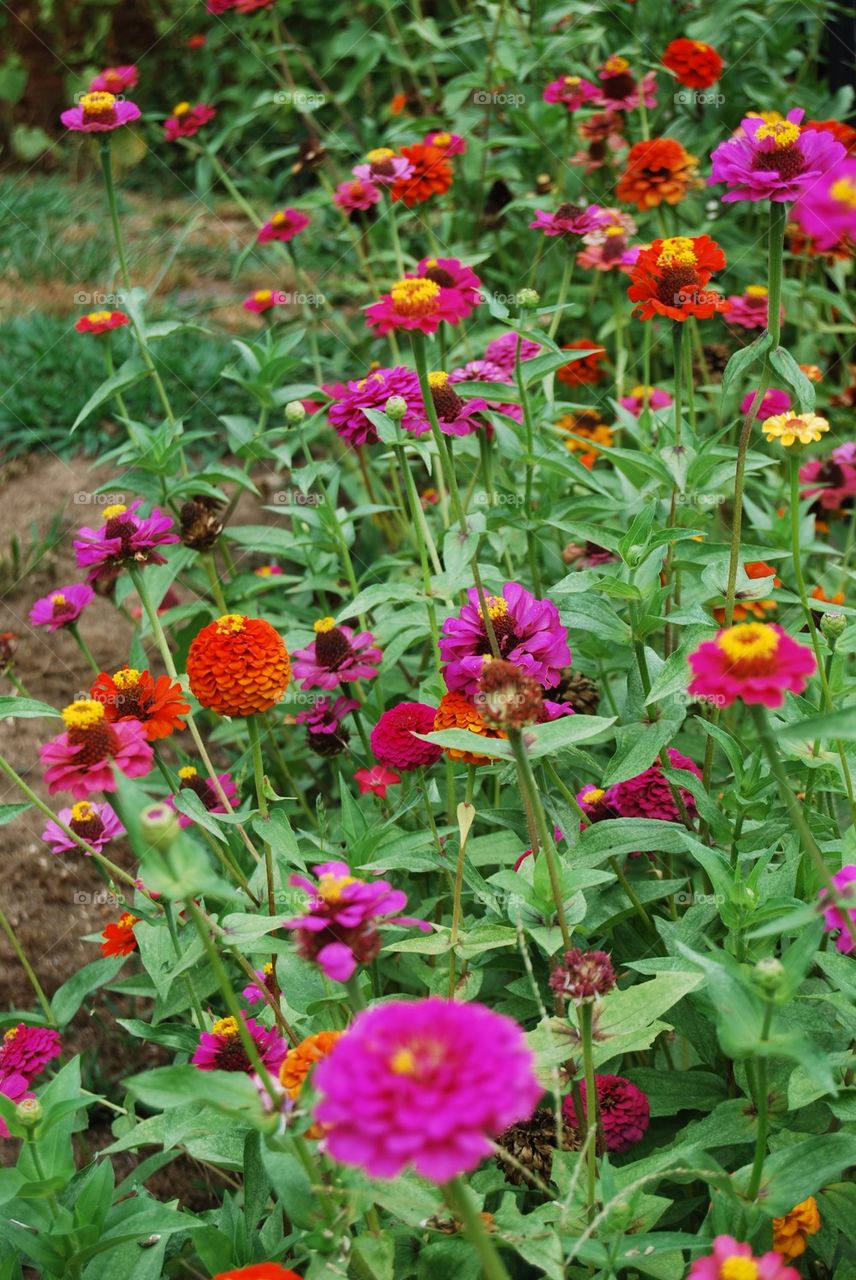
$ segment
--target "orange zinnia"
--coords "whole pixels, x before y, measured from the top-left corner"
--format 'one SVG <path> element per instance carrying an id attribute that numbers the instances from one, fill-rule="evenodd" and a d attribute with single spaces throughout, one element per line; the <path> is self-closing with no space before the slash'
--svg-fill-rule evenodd
<path id="1" fill-rule="evenodd" d="M 226 614 L 204 627 L 191 643 L 187 660 L 187 672 L 191 690 L 201 705 L 225 716 L 247 716 L 270 709 L 281 697 L 289 683 L 291 674 L 289 657 L 282 639 L 269 622 L 239 614 Z"/>
<path id="2" fill-rule="evenodd" d="M 601 381 L 603 374 L 598 364 L 606 357 L 606 350 L 593 340 L 583 339 L 564 344 L 562 350 L 586 350 L 592 353 L 570 362 L 556 370 L 558 379 L 568 386 L 584 385 L 594 385 Z"/>
<path id="3" fill-rule="evenodd" d="M 655 315 L 663 315 L 677 321 L 685 321 L 690 315 L 705 320 L 724 308 L 726 302 L 717 291 L 708 287 L 713 272 L 725 267 L 725 256 L 717 243 L 706 235 L 695 237 L 678 236 L 655 240 L 650 246 L 641 250 L 630 272 L 631 284 L 627 291 L 628 298 L 635 303 L 634 312 L 647 321 Z"/>
<path id="4" fill-rule="evenodd" d="M 457 691 L 448 691 L 441 699 L 436 711 L 434 723 L 434 730 L 462 729 L 487 738 L 506 737 L 504 733 L 498 732 L 485 725 L 478 711 L 465 695 Z M 450 759 L 462 761 L 470 765 L 482 765 L 491 763 L 491 759 L 483 755 L 457 748 L 450 747 L 444 749 Z"/>
<path id="5" fill-rule="evenodd" d="M 452 168 L 441 148 L 418 143 L 400 148 L 400 154 L 410 161 L 414 168 L 412 175 L 408 178 L 397 182 L 392 186 L 391 197 L 393 201 L 401 200 L 408 207 L 425 202 L 433 195 L 445 193 L 451 185 L 453 174 Z"/>
<path id="6" fill-rule="evenodd" d="M 610 447 L 613 443 L 612 429 L 603 422 L 595 411 L 584 411 L 579 413 L 569 413 L 562 416 L 556 424 L 561 431 L 571 433 L 564 441 L 566 448 L 572 452 L 580 452 L 580 460 L 584 466 L 591 470 L 600 452 L 596 445 Z M 590 443 L 585 444 L 574 436 L 580 436 Z"/>
<path id="7" fill-rule="evenodd" d="M 807 1237 L 820 1231 L 821 1221 L 815 1197 L 809 1197 L 797 1205 L 782 1217 L 773 1219 L 773 1248 L 785 1262 L 790 1262 L 804 1254 L 807 1246 Z"/>
<path id="8" fill-rule="evenodd" d="M 190 710 L 180 686 L 164 674 L 154 679 L 148 671 L 141 671 L 125 666 L 111 675 L 101 671 L 90 689 L 90 697 L 103 705 L 105 717 L 109 722 L 136 720 L 142 725 L 147 739 L 153 741 L 167 737 L 176 730 L 185 728 L 185 722 L 180 718 Z"/>
<path id="9" fill-rule="evenodd" d="M 655 207 L 663 202 L 674 205 L 684 198 L 690 186 L 695 185 L 697 160 L 674 138 L 656 138 L 634 144 L 628 154 L 625 171 L 620 177 L 616 190 L 618 198 L 643 210 Z"/>
<path id="10" fill-rule="evenodd" d="M 279 1072 L 279 1079 L 292 1100 L 297 1100 L 309 1073 L 315 1064 L 327 1056 L 343 1033 L 339 1031 L 323 1031 L 307 1037 L 287 1053 Z M 317 1139 L 323 1135 L 323 1126 L 314 1123 L 305 1134 L 306 1138 Z"/>
<path id="11" fill-rule="evenodd" d="M 117 922 L 108 924 L 102 934 L 102 941 L 100 948 L 104 956 L 126 956 L 138 948 L 134 932 L 134 927 L 139 919 L 130 913 L 124 913 Z"/>

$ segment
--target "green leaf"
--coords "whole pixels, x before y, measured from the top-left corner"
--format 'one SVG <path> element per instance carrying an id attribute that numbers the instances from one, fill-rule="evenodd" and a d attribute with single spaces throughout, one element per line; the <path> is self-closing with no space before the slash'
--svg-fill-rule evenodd
<path id="1" fill-rule="evenodd" d="M 114 978 L 124 963 L 124 956 L 101 958 L 85 966 L 79 970 L 55 992 L 51 1002 L 51 1009 L 59 1026 L 64 1027 L 70 1022 L 87 996 Z"/>
<path id="2" fill-rule="evenodd" d="M 49 717 L 60 718 L 60 712 L 48 704 L 31 698 L 10 696 L 1 696 L 0 701 L 0 719 L 13 718 L 32 718 Z"/>
<path id="3" fill-rule="evenodd" d="M 206 1105 L 233 1115 L 258 1117 L 262 1113 L 258 1093 L 248 1075 L 217 1070 L 205 1072 L 202 1080 L 197 1066 L 186 1064 L 153 1069 L 130 1077 L 126 1082 L 127 1089 L 148 1106 L 166 1111 L 182 1103 L 203 1101 Z"/>
<path id="4" fill-rule="evenodd" d="M 786 348 L 780 347 L 770 353 L 770 362 L 772 366 L 795 394 L 800 412 L 814 412 L 816 401 L 815 389 L 813 384 L 804 373 L 797 362 Z"/>
<path id="5" fill-rule="evenodd" d="M 769 1156 L 765 1161 L 757 1204 L 769 1218 L 786 1215 L 791 1208 L 838 1178 L 842 1171 L 856 1164 L 856 1134 L 840 1132 L 812 1137 L 805 1141 L 789 1145 Z M 737 1185 L 748 1184 L 750 1169 L 748 1165 L 733 1176 Z"/>
<path id="6" fill-rule="evenodd" d="M 0 805 L 0 826 L 7 824 L 31 808 L 33 806 L 28 802 L 12 803 Z"/>
<path id="7" fill-rule="evenodd" d="M 71 428 L 72 433 L 98 408 L 107 402 L 117 393 L 122 393 L 148 376 L 149 371 L 142 359 L 136 355 L 132 355 L 123 364 L 118 371 L 103 382 L 90 397 L 78 414 Z"/>
<path id="8" fill-rule="evenodd" d="M 722 375 L 721 390 L 723 396 L 727 394 L 732 384 L 763 356 L 772 344 L 771 335 L 766 331 L 750 345 L 739 350 L 731 356 Z"/>

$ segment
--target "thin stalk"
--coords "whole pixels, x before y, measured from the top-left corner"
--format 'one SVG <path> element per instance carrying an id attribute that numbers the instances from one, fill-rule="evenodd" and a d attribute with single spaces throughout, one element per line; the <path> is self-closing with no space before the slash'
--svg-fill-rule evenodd
<path id="1" fill-rule="evenodd" d="M 466 1237 L 478 1253 L 485 1280 L 509 1280 L 509 1275 L 490 1237 L 480 1216 L 473 1207 L 470 1201 L 467 1187 L 459 1176 L 442 1185 L 442 1189 L 445 1200 L 455 1218 L 462 1224 Z"/>
<path id="2" fill-rule="evenodd" d="M 769 1121 L 768 1060 L 767 1055 L 759 1055 L 757 1062 L 757 1081 L 755 1102 L 758 1120 L 758 1127 L 754 1157 L 747 1193 L 747 1197 L 751 1202 L 756 1199 L 760 1186 L 766 1152 Z M 768 999 L 765 1003 L 764 1019 L 760 1039 L 761 1045 L 767 1041 L 772 1020 L 773 1004 Z"/>
<path id="3" fill-rule="evenodd" d="M 77 645 L 93 672 L 98 675 L 101 669 L 95 660 L 88 646 L 80 633 L 76 622 L 73 622 L 68 625 L 68 630 L 74 639 Z"/>
<path id="4" fill-rule="evenodd" d="M 26 955 L 14 929 L 4 912 L 0 908 L 0 926 L 5 934 L 14 953 L 25 973 L 50 1026 L 56 1027 L 58 1025 L 50 1004 L 35 972 Z"/>
<path id="5" fill-rule="evenodd" d="M 526 747 L 520 729 L 508 729 L 508 737 L 515 760 L 521 793 L 527 798 L 533 812 L 540 845 L 546 861 L 557 918 L 565 949 L 571 949 L 571 939 L 564 908 L 563 897 L 555 847 L 546 819 Z M 533 857 L 538 855 L 533 844 Z"/>
<path id="6" fill-rule="evenodd" d="M 266 781 L 259 731 L 255 716 L 251 715 L 245 718 L 250 745 L 257 799 L 262 818 L 269 819 L 269 808 L 265 791 Z M 263 853 L 265 864 L 269 915 L 274 916 L 276 907 L 272 852 L 269 842 L 265 840 L 263 846 Z"/>
<path id="7" fill-rule="evenodd" d="M 588 1001 L 581 1004 L 578 1009 L 586 1091 L 585 1099 L 586 1171 L 586 1195 L 587 1215 L 590 1222 L 597 1212 L 596 1190 L 597 1178 L 597 1159 L 596 1144 L 598 1109 L 593 1054 L 593 1003 Z"/>

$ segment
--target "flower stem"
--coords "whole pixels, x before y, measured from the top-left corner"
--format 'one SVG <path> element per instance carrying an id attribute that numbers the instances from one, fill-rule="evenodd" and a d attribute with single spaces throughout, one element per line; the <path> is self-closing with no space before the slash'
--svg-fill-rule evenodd
<path id="1" fill-rule="evenodd" d="M 255 715 L 246 716 L 247 733 L 249 738 L 258 806 L 263 819 L 269 818 L 269 808 L 265 791 L 266 783 L 259 731 Z M 269 843 L 266 839 L 263 844 L 263 853 L 265 864 L 269 913 L 272 917 L 275 913 L 275 890 L 272 851 Z"/>
<path id="2" fill-rule="evenodd" d="M 769 1121 L 768 1060 L 767 1055 L 759 1055 L 757 1059 L 757 1081 L 755 1102 L 758 1124 L 755 1152 L 750 1179 L 746 1194 L 749 1201 L 754 1201 L 759 1191 L 767 1145 Z M 773 1004 L 768 999 L 765 1003 L 764 1017 L 760 1039 L 762 1044 L 767 1041 L 772 1020 Z"/>
<path id="3" fill-rule="evenodd" d="M 0 908 L 0 926 L 5 934 L 34 991 L 40 1005 L 50 1026 L 57 1027 L 57 1022 L 48 1000 L 36 974 L 26 955 L 14 929 L 4 912 Z"/>
<path id="4" fill-rule="evenodd" d="M 476 1250 L 479 1256 L 485 1280 L 509 1280 L 509 1275 L 485 1227 L 483 1220 L 471 1204 L 468 1189 L 459 1175 L 442 1185 L 442 1189 L 445 1200 L 456 1219 L 461 1222 L 468 1240 Z"/>
<path id="5" fill-rule="evenodd" d="M 76 622 L 68 623 L 68 629 L 90 667 L 97 676 L 100 672 L 100 667 L 96 662 L 89 648 L 80 633 Z"/>
<path id="6" fill-rule="evenodd" d="M 588 1001 L 581 1004 L 578 1009 L 586 1091 L 585 1099 L 586 1173 L 586 1194 L 587 1214 L 590 1221 L 595 1216 L 596 1208 L 597 1155 L 596 1146 L 598 1104 L 593 1058 L 593 1003 Z"/>
<path id="7" fill-rule="evenodd" d="M 508 728 L 508 737 L 514 756 L 521 793 L 533 813 L 538 839 L 546 861 L 557 918 L 565 949 L 571 949 L 570 933 L 565 914 L 557 857 L 552 835 L 549 829 L 521 730 Z M 533 856 L 537 856 L 537 850 L 533 844 Z"/>
<path id="8" fill-rule="evenodd" d="M 527 526 L 526 535 L 529 566 L 534 591 L 539 597 L 541 593 L 540 577 L 537 558 L 537 547 L 534 529 L 528 527 L 533 517 L 534 447 L 534 433 L 531 407 L 522 367 L 521 354 L 523 335 L 522 329 L 517 335 L 515 350 L 515 379 L 520 396 L 524 422 L 526 455 L 525 472 L 525 507 Z"/>

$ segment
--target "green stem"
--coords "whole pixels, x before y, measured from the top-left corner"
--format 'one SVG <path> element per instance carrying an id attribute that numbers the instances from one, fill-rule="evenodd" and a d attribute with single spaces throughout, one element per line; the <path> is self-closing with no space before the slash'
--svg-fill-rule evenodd
<path id="1" fill-rule="evenodd" d="M 54 1027 L 58 1025 L 50 1004 L 35 972 L 26 955 L 14 929 L 4 912 L 0 908 L 0 926 L 5 934 L 15 955 L 22 967 L 33 989 L 49 1025 Z"/>
<path id="2" fill-rule="evenodd" d="M 515 760 L 521 792 L 528 801 L 534 816 L 539 841 L 546 861 L 557 918 L 565 949 L 571 949 L 571 939 L 564 908 L 563 896 L 554 841 L 548 826 L 526 747 L 520 729 L 508 729 L 508 737 Z M 538 856 L 534 845 L 533 856 Z"/>
<path id="3" fill-rule="evenodd" d="M 756 1199 L 760 1186 L 766 1152 L 769 1126 L 768 1059 L 766 1055 L 759 1055 L 757 1059 L 757 1089 L 755 1101 L 757 1113 L 758 1125 L 754 1158 L 746 1198 L 752 1202 Z M 765 1002 L 764 1019 L 759 1043 L 764 1044 L 768 1038 L 772 1020 L 773 1004 L 769 1000 Z"/>
<path id="4" fill-rule="evenodd" d="M 69 631 L 87 662 L 95 674 L 98 675 L 101 669 L 95 660 L 89 648 L 80 633 L 76 621 L 67 625 Z"/>
<path id="5" fill-rule="evenodd" d="M 251 752 L 257 801 L 263 819 L 269 818 L 269 808 L 265 791 L 266 783 L 260 737 L 255 715 L 251 715 L 246 718 L 246 723 Z M 269 842 L 265 840 L 263 846 L 263 853 L 265 864 L 269 915 L 274 916 L 276 904 L 272 850 Z"/>
<path id="6" fill-rule="evenodd" d="M 569 251 L 565 256 L 556 309 L 553 315 L 548 332 L 549 338 L 554 339 L 564 314 L 564 307 L 571 281 L 574 263 L 574 256 Z"/>
<path id="7" fill-rule="evenodd" d="M 593 1004 L 589 1000 L 578 1007 L 586 1091 L 585 1096 L 586 1174 L 586 1194 L 587 1214 L 590 1222 L 596 1213 L 597 1147 L 596 1141 L 598 1116 L 597 1095 L 593 1055 Z"/>
<path id="8" fill-rule="evenodd" d="M 471 1204 L 468 1189 L 459 1176 L 442 1185 L 443 1195 L 454 1216 L 463 1226 L 466 1237 L 478 1253 L 485 1280 L 509 1280 L 509 1275 L 490 1237 L 480 1216 Z"/>

